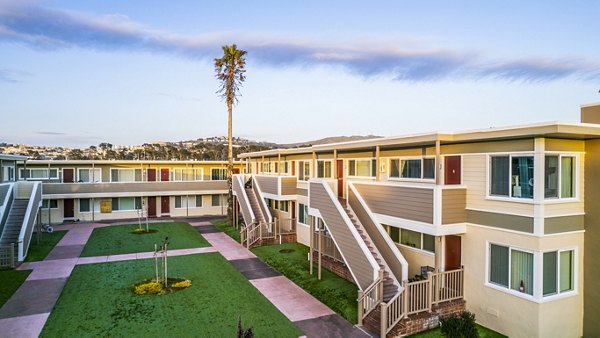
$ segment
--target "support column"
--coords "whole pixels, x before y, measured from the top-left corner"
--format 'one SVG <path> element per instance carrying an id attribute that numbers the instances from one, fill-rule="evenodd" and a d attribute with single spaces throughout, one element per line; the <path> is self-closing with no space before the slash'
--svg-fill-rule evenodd
<path id="1" fill-rule="evenodd" d="M 316 153 L 313 150 L 312 155 L 312 165 L 310 178 L 315 178 L 316 177 L 317 169 L 316 165 L 317 161 Z"/>
<path id="2" fill-rule="evenodd" d="M 319 242 L 318 247 L 319 245 L 318 264 L 318 280 L 321 280 L 322 270 L 322 242 L 323 232 L 322 227 L 319 223 L 319 228 L 318 232 L 319 236 L 318 238 Z"/>
<path id="3" fill-rule="evenodd" d="M 443 244 L 444 238 L 444 236 L 436 236 L 435 239 L 435 249 L 434 247 L 435 252 L 435 256 L 434 262 L 435 266 L 434 267 L 436 271 L 442 271 L 443 262 L 442 261 L 444 242 Z"/>
<path id="4" fill-rule="evenodd" d="M 310 268 L 309 268 L 311 276 L 313 273 L 313 267 L 314 257 L 313 259 L 314 251 L 314 230 L 315 232 L 314 225 L 314 217 L 310 215 L 310 222 L 309 220 L 310 226 L 310 247 L 309 264 Z"/>
<path id="5" fill-rule="evenodd" d="M 534 192 L 533 196 L 534 208 L 534 234 L 540 236 L 544 234 L 544 218 L 545 214 L 544 201 L 544 188 L 545 184 L 544 179 L 545 149 L 545 138 L 536 138 L 534 142 Z"/>
<path id="6" fill-rule="evenodd" d="M 376 167 L 376 173 L 375 178 L 376 176 L 376 181 L 380 181 L 380 169 L 381 165 L 380 158 L 380 147 L 378 144 L 375 149 Z"/>
<path id="7" fill-rule="evenodd" d="M 440 140 L 436 140 L 435 147 L 435 167 L 436 165 L 435 181 L 436 185 L 440 185 L 442 181 L 441 177 L 443 173 L 443 167 L 441 161 L 441 145 Z"/>

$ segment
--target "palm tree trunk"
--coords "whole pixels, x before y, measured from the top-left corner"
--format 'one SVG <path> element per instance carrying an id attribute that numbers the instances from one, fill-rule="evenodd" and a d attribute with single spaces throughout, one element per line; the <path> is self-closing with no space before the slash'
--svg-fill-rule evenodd
<path id="1" fill-rule="evenodd" d="M 228 194 L 228 199 L 227 216 L 228 222 L 230 226 L 235 226 L 233 218 L 233 199 L 232 186 L 233 164 L 232 141 L 232 110 L 233 100 L 228 100 L 227 104 L 228 106 L 228 163 L 227 172 Z"/>

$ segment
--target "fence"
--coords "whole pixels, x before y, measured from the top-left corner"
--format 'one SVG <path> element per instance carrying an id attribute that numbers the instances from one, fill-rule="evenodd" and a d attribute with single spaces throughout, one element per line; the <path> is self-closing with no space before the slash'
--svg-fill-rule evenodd
<path id="1" fill-rule="evenodd" d="M 4 245 L 0 246 L 0 268 L 14 268 L 16 265 L 16 250 L 14 243 L 12 243 L 8 245 Z"/>

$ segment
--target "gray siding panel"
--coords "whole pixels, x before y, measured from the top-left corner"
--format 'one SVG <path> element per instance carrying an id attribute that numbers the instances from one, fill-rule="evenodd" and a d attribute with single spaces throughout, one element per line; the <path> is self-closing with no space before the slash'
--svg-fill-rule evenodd
<path id="1" fill-rule="evenodd" d="M 345 262 L 350 268 L 357 280 L 356 282 L 362 290 L 368 287 L 374 281 L 373 277 L 374 273 L 373 269 L 365 253 L 363 252 L 345 221 L 324 187 L 319 183 L 310 183 L 310 207 L 319 210 L 323 219 L 336 243 L 345 260 Z"/>
<path id="2" fill-rule="evenodd" d="M 504 229 L 524 232 L 529 233 L 533 233 L 534 227 L 534 221 L 532 217 L 528 217 L 489 212 L 467 210 L 467 222 L 482 225 Z"/>
<path id="3" fill-rule="evenodd" d="M 258 183 L 260 188 L 263 193 L 267 193 L 271 194 L 278 195 L 278 179 L 276 176 L 272 177 L 264 176 L 254 176 L 254 177 Z"/>
<path id="4" fill-rule="evenodd" d="M 43 192 L 44 196 L 53 195 L 103 194 L 118 193 L 125 193 L 129 192 L 138 194 L 143 193 L 147 193 L 147 195 L 166 195 L 165 192 L 196 192 L 201 193 L 204 191 L 227 190 L 227 181 L 209 181 L 187 182 L 170 182 L 143 182 L 121 183 L 59 183 L 43 184 Z"/>
<path id="5" fill-rule="evenodd" d="M 380 185 L 356 184 L 354 185 L 370 209 L 375 213 L 401 218 L 433 224 L 433 190 L 420 188 L 404 187 L 389 185 Z"/>
<path id="6" fill-rule="evenodd" d="M 308 190 L 306 189 L 302 189 L 298 188 L 297 191 L 297 195 L 304 196 L 308 197 Z"/>
<path id="7" fill-rule="evenodd" d="M 232 188 L 237 196 L 237 200 L 241 210 L 244 221 L 246 225 L 250 225 L 254 221 L 254 217 L 251 206 L 247 202 L 246 204 L 247 198 L 245 188 L 243 184 L 241 184 L 239 179 L 235 175 L 232 180 Z M 242 178 L 242 182 L 244 181 Z"/>
<path id="8" fill-rule="evenodd" d="M 3 205 L 4 201 L 4 200 L 9 189 L 9 185 L 7 184 L 3 185 L 0 185 L 0 206 Z"/>
<path id="9" fill-rule="evenodd" d="M 567 232 L 575 231 L 584 230 L 584 215 L 576 215 L 574 216 L 567 216 L 547 218 L 544 221 L 544 234 L 551 234 Z"/>
<path id="10" fill-rule="evenodd" d="M 466 210 L 466 189 L 443 189 L 442 192 L 442 224 L 446 224 L 461 223 L 466 222 L 467 215 Z"/>
<path id="11" fill-rule="evenodd" d="M 376 228 L 382 225 L 374 222 L 368 214 L 366 209 L 362 206 L 352 190 L 348 189 L 348 201 L 351 207 L 370 238 L 372 243 L 376 246 L 383 259 L 398 281 L 403 281 L 402 270 L 402 264 L 397 258 L 392 248 L 390 248 L 384 237 L 378 229 Z"/>

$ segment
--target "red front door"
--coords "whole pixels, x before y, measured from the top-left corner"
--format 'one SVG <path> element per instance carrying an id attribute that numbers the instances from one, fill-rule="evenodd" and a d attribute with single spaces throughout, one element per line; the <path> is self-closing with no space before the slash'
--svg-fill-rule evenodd
<path id="1" fill-rule="evenodd" d="M 64 218 L 73 218 L 74 216 L 74 199 L 65 199 L 63 203 L 64 205 Z"/>
<path id="2" fill-rule="evenodd" d="M 156 217 L 156 197 L 152 196 L 150 197 L 148 197 L 148 217 Z"/>
<path id="3" fill-rule="evenodd" d="M 74 181 L 74 169 L 63 169 L 63 183 L 73 183 Z M 69 216 L 72 217 L 74 216 Z"/>
<path id="4" fill-rule="evenodd" d="M 169 181 L 169 170 L 170 169 L 165 168 L 161 169 L 161 181 Z"/>
<path id="5" fill-rule="evenodd" d="M 449 235 L 445 237 L 445 271 L 454 270 L 461 268 L 462 263 L 461 262 L 461 236 Z"/>
<path id="6" fill-rule="evenodd" d="M 170 209 L 169 196 L 162 196 L 161 199 L 161 214 L 163 215 L 168 214 L 166 215 L 170 214 Z"/>
<path id="7" fill-rule="evenodd" d="M 240 168 L 233 168 L 233 174 L 239 174 L 240 172 Z"/>
<path id="8" fill-rule="evenodd" d="M 343 160 L 337 160 L 337 173 L 338 193 L 338 197 L 343 197 L 343 190 L 344 186 L 343 179 L 344 175 L 343 164 Z"/>
<path id="9" fill-rule="evenodd" d="M 156 181 L 156 169 L 148 168 L 147 171 L 147 181 L 154 182 L 152 181 Z"/>
<path id="10" fill-rule="evenodd" d="M 445 184 L 461 184 L 461 156 L 445 156 Z"/>

